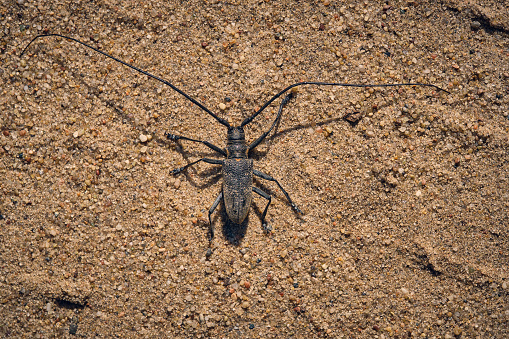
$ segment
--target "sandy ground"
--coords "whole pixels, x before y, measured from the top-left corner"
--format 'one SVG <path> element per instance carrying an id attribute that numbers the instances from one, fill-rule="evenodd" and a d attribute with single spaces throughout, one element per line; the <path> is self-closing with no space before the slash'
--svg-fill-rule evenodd
<path id="1" fill-rule="evenodd" d="M 156 1 L 142 5 L 137 1 L 53 1 L 3 0 L 0 9 L 0 336 L 22 338 L 80 337 L 157 338 L 394 338 L 504 338 L 509 336 L 509 191 L 509 89 L 509 11 L 505 1 L 303 1 Z M 226 146 L 226 128 L 169 87 L 74 43 L 53 37 L 37 40 L 20 60 L 20 52 L 34 36 L 44 33 L 58 33 L 75 37 L 171 82 L 232 124 L 238 124 L 283 88 L 298 81 L 369 83 L 429 82 L 448 90 L 450 94 L 426 87 L 364 89 L 301 86 L 288 104 L 278 127 L 254 152 L 255 168 L 276 177 L 305 215 L 295 214 L 276 184 L 257 179 L 254 184 L 273 196 L 267 217 L 273 232 L 264 234 L 260 218 L 267 201 L 256 195 L 246 223 L 233 226 L 227 219 L 222 202 L 212 218 L 217 232 L 209 251 L 207 212 L 222 188 L 219 166 L 201 163 L 174 177 L 170 171 L 202 157 L 222 158 L 206 146 L 190 142 L 165 140 L 165 131 Z M 254 140 L 272 125 L 280 98 L 245 128 L 248 141 Z"/>

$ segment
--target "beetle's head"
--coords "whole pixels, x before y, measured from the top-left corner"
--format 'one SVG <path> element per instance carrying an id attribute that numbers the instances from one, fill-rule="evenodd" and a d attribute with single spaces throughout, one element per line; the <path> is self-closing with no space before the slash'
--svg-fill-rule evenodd
<path id="1" fill-rule="evenodd" d="M 241 141 L 245 140 L 245 134 L 242 127 L 238 126 L 239 127 L 232 127 L 234 126 L 228 128 L 227 136 L 228 140 L 229 141 Z"/>

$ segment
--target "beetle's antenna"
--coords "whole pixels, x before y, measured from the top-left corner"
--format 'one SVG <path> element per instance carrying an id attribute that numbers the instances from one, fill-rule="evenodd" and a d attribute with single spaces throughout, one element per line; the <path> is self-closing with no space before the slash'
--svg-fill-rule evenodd
<path id="1" fill-rule="evenodd" d="M 44 35 L 39 35 L 32 39 L 26 47 L 25 47 L 20 55 L 20 59 L 25 52 L 33 42 L 37 39 L 42 37 L 55 36 L 67 39 L 76 42 L 97 52 L 143 74 L 148 76 L 167 85 L 193 103 L 206 112 L 218 121 L 218 122 L 227 127 L 231 127 L 229 123 L 225 120 L 219 117 L 199 102 L 185 93 L 181 90 L 169 82 L 148 72 L 138 68 L 123 61 L 102 51 L 74 38 L 58 34 L 42 34 Z"/>
<path id="2" fill-rule="evenodd" d="M 287 87 L 274 96 L 268 101 L 256 112 L 252 116 L 247 118 L 242 122 L 241 127 L 243 127 L 249 123 L 257 116 L 268 106 L 275 100 L 289 90 L 295 87 L 300 86 L 307 85 L 330 86 L 357 87 L 365 88 L 370 87 L 385 87 L 408 86 L 423 86 L 432 87 L 450 94 L 450 92 L 435 85 L 430 84 L 418 83 L 387 84 L 370 84 L 366 85 L 362 84 L 335 83 L 319 82 L 300 82 L 291 85 Z"/>

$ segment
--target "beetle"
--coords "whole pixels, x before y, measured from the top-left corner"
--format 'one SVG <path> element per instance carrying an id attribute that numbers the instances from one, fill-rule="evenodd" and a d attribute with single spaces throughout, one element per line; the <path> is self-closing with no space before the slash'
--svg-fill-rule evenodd
<path id="1" fill-rule="evenodd" d="M 201 158 L 182 167 L 172 170 L 171 173 L 175 175 L 200 162 L 222 166 L 223 186 L 221 191 L 208 211 L 209 227 L 210 227 L 209 240 L 214 238 L 214 226 L 210 217 L 223 199 L 227 216 L 234 224 L 240 224 L 246 219 L 251 205 L 253 192 L 268 200 L 261 217 L 262 227 L 267 232 L 271 232 L 265 219 L 271 200 L 271 196 L 259 188 L 253 185 L 253 176 L 276 183 L 296 213 L 303 214 L 279 182 L 271 176 L 253 168 L 253 159 L 249 158 L 250 153 L 266 138 L 281 119 L 283 110 L 293 96 L 292 88 L 305 85 L 326 86 L 361 87 L 361 88 L 374 87 L 419 86 L 432 87 L 441 91 L 449 92 L 435 85 L 422 83 L 376 84 L 356 84 L 325 82 L 301 82 L 295 83 L 285 88 L 271 98 L 259 109 L 255 113 L 243 120 L 239 126 L 232 126 L 228 122 L 211 111 L 202 104 L 169 82 L 148 72 L 138 68 L 81 41 L 74 38 L 58 34 L 45 34 L 34 37 L 23 50 L 20 56 L 21 57 L 35 40 L 43 37 L 54 36 L 76 42 L 143 74 L 167 85 L 214 118 L 218 122 L 227 128 L 227 144 L 225 149 L 214 145 L 207 141 L 198 140 L 165 132 L 167 139 L 175 142 L 179 140 L 201 143 L 211 149 L 225 157 L 224 160 Z M 273 102 L 287 92 L 289 92 L 280 103 L 278 113 L 270 128 L 248 146 L 246 142 L 244 128 Z"/>

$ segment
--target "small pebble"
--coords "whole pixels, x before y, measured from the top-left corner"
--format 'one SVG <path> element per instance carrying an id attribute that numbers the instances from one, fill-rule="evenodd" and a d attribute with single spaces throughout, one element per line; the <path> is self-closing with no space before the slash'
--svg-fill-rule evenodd
<path id="1" fill-rule="evenodd" d="M 9 136 L 10 134 L 8 130 L 4 130 L 3 133 L 4 136 Z"/>
<path id="2" fill-rule="evenodd" d="M 182 182 L 178 179 L 176 179 L 174 183 L 174 188 L 177 189 L 180 187 L 181 183 Z"/>
<path id="3" fill-rule="evenodd" d="M 145 142 L 147 142 L 148 138 L 146 135 L 142 134 L 139 136 L 140 141 L 144 143 Z"/>
<path id="4" fill-rule="evenodd" d="M 226 105 L 224 103 L 220 103 L 219 106 L 220 110 L 225 110 L 226 109 Z"/>
<path id="5" fill-rule="evenodd" d="M 478 21 L 472 21 L 471 23 L 471 27 L 473 30 L 477 30 L 481 27 L 481 23 Z"/>
<path id="6" fill-rule="evenodd" d="M 83 135 L 84 134 L 84 130 L 83 129 L 79 129 L 81 130 L 78 130 L 73 133 L 73 137 L 76 138 L 77 138 Z"/>
<path id="7" fill-rule="evenodd" d="M 460 336 L 462 333 L 462 331 L 460 327 L 456 326 L 453 331 L 454 335 L 456 336 Z"/>
<path id="8" fill-rule="evenodd" d="M 398 184 L 398 180 L 391 174 L 387 176 L 386 180 L 390 185 L 395 186 Z"/>
<path id="9" fill-rule="evenodd" d="M 78 327 L 78 325 L 73 323 L 71 325 L 70 323 L 69 330 L 69 334 L 75 335 L 77 331 Z"/>

